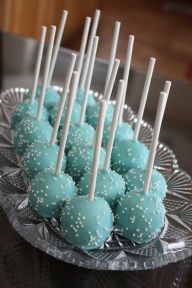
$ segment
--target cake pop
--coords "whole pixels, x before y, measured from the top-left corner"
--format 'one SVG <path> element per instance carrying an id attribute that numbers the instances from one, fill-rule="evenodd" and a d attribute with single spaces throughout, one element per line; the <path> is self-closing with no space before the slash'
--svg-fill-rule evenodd
<path id="1" fill-rule="evenodd" d="M 30 96 L 30 99 L 25 100 L 21 103 L 17 105 L 12 115 L 11 120 L 11 128 L 15 130 L 16 125 L 21 122 L 22 119 L 27 116 L 35 116 L 37 112 L 38 107 L 38 103 L 35 99 L 35 94 L 37 89 L 37 85 L 39 76 L 40 68 L 42 57 L 45 40 L 46 32 L 47 28 L 43 26 L 42 25 L 41 32 L 39 46 L 37 56 L 34 75 L 33 84 Z M 46 108 L 43 108 L 42 115 L 42 120 L 48 120 L 48 116 L 49 116 L 48 112 Z"/>
<path id="2" fill-rule="evenodd" d="M 72 53 L 71 62 L 64 82 L 62 95 L 60 99 L 60 103 L 55 122 L 50 141 L 46 143 L 42 143 L 40 142 L 34 143 L 28 147 L 22 159 L 22 163 L 24 175 L 30 180 L 34 178 L 36 174 L 45 169 L 54 168 L 56 163 L 59 148 L 57 144 L 56 145 L 57 133 L 59 128 L 59 124 L 61 119 L 62 112 L 69 87 L 76 59 L 76 54 Z M 63 157 L 62 169 L 65 170 L 66 162 L 66 156 Z"/>
<path id="3" fill-rule="evenodd" d="M 134 42 L 134 36 L 132 35 L 129 36 L 127 51 L 127 55 L 126 55 L 124 71 L 123 75 L 123 79 L 125 82 L 125 86 L 122 100 L 119 118 L 118 125 L 116 129 L 115 139 L 114 140 L 114 144 L 115 144 L 125 139 L 131 139 L 133 136 L 133 132 L 132 127 L 128 123 L 123 121 L 123 114 L 125 101 L 128 82 L 130 70 L 132 54 Z M 105 147 L 107 145 L 109 137 L 111 123 L 107 123 L 104 128 L 103 139 L 103 146 Z"/>
<path id="4" fill-rule="evenodd" d="M 45 93 L 47 81 L 48 73 L 50 65 L 51 57 L 53 46 L 56 28 L 57 27 L 53 26 L 51 28 L 50 36 L 47 53 L 44 71 L 43 80 L 40 98 L 39 99 L 39 103 L 36 118 L 28 117 L 23 118 L 23 119 L 17 126 L 17 130 L 16 128 L 15 133 L 14 142 L 16 151 L 19 156 L 22 156 L 25 152 L 28 146 L 35 142 L 48 142 L 51 136 L 52 131 L 52 127 L 49 124 L 49 123 L 41 120 L 43 108 L 43 105 Z"/>
<path id="5" fill-rule="evenodd" d="M 73 72 L 72 82 L 70 95 L 66 114 L 67 116 L 64 121 L 63 130 L 59 151 L 56 164 L 55 170 L 48 170 L 39 172 L 31 182 L 31 184 L 28 190 L 29 197 L 29 201 L 33 207 L 36 212 L 40 215 L 47 218 L 59 218 L 61 211 L 62 206 L 64 205 L 66 201 L 72 198 L 76 193 L 76 189 L 75 184 L 70 176 L 61 171 L 64 154 L 65 146 L 69 127 L 72 108 L 77 90 L 78 80 L 78 72 Z"/>
<path id="6" fill-rule="evenodd" d="M 104 167 L 98 170 L 97 178 L 95 190 L 95 195 L 105 199 L 113 210 L 117 207 L 117 202 L 121 196 L 125 194 L 125 184 L 122 176 L 113 170 L 110 169 L 110 161 L 113 144 L 114 139 L 117 125 L 121 102 L 122 102 L 122 98 L 124 86 L 124 81 L 120 79 L 117 95 L 117 99 L 113 117 L 112 122 L 109 140 L 107 147 L 107 150 L 105 160 Z M 88 192 L 90 177 L 90 172 L 86 172 L 83 176 L 78 184 L 78 193 L 85 196 Z"/>
<path id="7" fill-rule="evenodd" d="M 151 145 L 148 161 L 147 167 L 144 169 L 137 168 L 129 170 L 124 176 L 124 178 L 126 185 L 126 192 L 137 189 L 137 190 L 142 189 L 147 175 L 147 172 L 149 164 L 153 167 L 154 166 L 155 156 L 156 151 L 157 147 L 158 139 L 160 131 L 160 127 L 158 128 L 157 125 L 161 125 L 161 123 L 157 123 L 157 121 L 156 121 L 154 129 L 154 134 Z M 152 193 L 157 196 L 162 200 L 164 199 L 166 195 L 167 185 L 166 181 L 163 175 L 158 171 L 154 169 L 153 170 L 151 176 L 150 184 L 149 188 L 149 192 Z M 164 90 L 167 94 L 168 96 L 170 89 L 171 85 L 171 81 L 166 81 L 165 84 Z M 158 130 L 156 133 L 157 128 Z"/>
<path id="8" fill-rule="evenodd" d="M 83 105 L 82 106 L 80 122 L 75 126 L 76 130 L 76 135 L 78 132 L 82 132 L 80 133 L 77 139 L 72 138 L 71 134 L 68 143 L 70 145 L 70 141 L 73 141 L 73 148 L 71 144 L 71 147 L 71 149 L 68 154 L 67 161 L 67 169 L 68 173 L 72 176 L 76 183 L 77 182 L 78 182 L 85 172 L 89 170 L 92 164 L 94 152 L 94 148 L 92 142 L 93 142 L 94 132 L 91 128 L 88 128 L 92 133 L 90 140 L 86 144 L 83 138 L 83 134 L 85 136 L 87 132 L 86 130 L 89 126 L 86 124 L 84 122 L 85 113 L 88 93 L 90 85 L 92 71 L 93 71 L 94 60 L 95 58 L 98 42 L 98 37 L 96 36 L 95 35 L 94 40 L 92 53 L 92 60 L 90 64 L 89 70 L 90 74 L 86 85 L 86 92 Z M 100 164 L 103 165 L 104 161 L 105 153 L 104 149 L 102 149 L 100 155 Z M 76 142 L 79 137 L 81 141 Z M 77 144 L 79 145 L 75 145 L 75 141 Z M 68 146 L 69 149 L 70 147 L 70 146 Z"/>
<path id="9" fill-rule="evenodd" d="M 113 67 L 108 84 L 105 95 L 102 98 L 108 101 L 109 101 L 112 91 L 117 73 L 120 62 L 118 59 L 115 59 L 113 65 Z M 96 129 L 99 112 L 99 105 L 97 104 L 95 105 L 91 107 L 87 107 L 86 115 L 87 117 L 87 122 Z M 109 103 L 107 108 L 105 120 L 105 125 L 106 125 L 111 122 L 113 115 L 114 109 L 114 105 L 111 103 Z"/>
<path id="10" fill-rule="evenodd" d="M 128 172 L 131 168 L 145 168 L 146 166 L 149 152 L 146 146 L 138 140 L 138 137 L 141 125 L 143 115 L 145 107 L 148 94 L 151 81 L 155 63 L 156 60 L 152 57 L 149 62 L 148 70 L 147 71 L 146 78 L 139 108 L 137 121 L 132 139 L 125 139 L 120 141 L 115 144 L 112 154 L 112 165 L 114 170 L 121 174 Z M 121 105 L 120 119 L 122 119 L 122 107 Z"/>
<path id="11" fill-rule="evenodd" d="M 162 92 L 161 91 L 160 95 L 157 113 L 155 122 L 155 126 L 153 138 L 153 143 L 148 163 L 146 175 L 144 183 L 144 187 L 140 189 L 132 190 L 123 197 L 119 202 L 116 212 L 116 222 L 117 226 L 121 231 L 124 236 L 131 240 L 140 244 L 147 243 L 157 237 L 164 225 L 165 211 L 162 201 L 155 193 L 154 190 L 152 194 L 150 190 L 150 185 L 156 148 L 158 141 L 158 137 L 160 129 L 167 100 L 168 93 Z"/>
<path id="12" fill-rule="evenodd" d="M 78 123 L 73 123 L 70 125 L 67 142 L 66 147 L 68 152 L 74 146 L 90 145 L 93 143 L 95 132 L 92 126 L 85 122 L 85 113 L 87 105 L 88 99 L 88 95 L 91 83 L 93 72 L 94 65 L 96 54 L 98 43 L 98 39 L 96 36 L 93 43 L 93 48 L 91 54 L 91 55 L 88 72 L 88 76 L 86 80 L 85 87 L 85 93 L 81 109 L 80 117 Z"/>
<path id="13" fill-rule="evenodd" d="M 94 160 L 93 159 L 91 178 L 90 183 L 89 196 L 78 196 L 73 198 L 67 202 L 62 211 L 60 220 L 63 237 L 69 242 L 75 246 L 81 249 L 88 250 L 94 249 L 100 247 L 109 236 L 113 226 L 113 215 L 109 206 L 107 202 L 102 198 L 98 197 L 94 197 L 95 187 L 99 162 L 99 156 L 102 139 L 102 135 L 104 122 L 104 118 L 106 109 L 106 102 L 102 102 L 99 117 L 99 122 L 97 128 L 95 143 Z"/>

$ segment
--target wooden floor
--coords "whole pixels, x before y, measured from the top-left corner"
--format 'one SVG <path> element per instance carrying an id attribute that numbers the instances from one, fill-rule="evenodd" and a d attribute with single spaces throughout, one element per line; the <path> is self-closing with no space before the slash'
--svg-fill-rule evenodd
<path id="1" fill-rule="evenodd" d="M 125 58 L 128 35 L 132 34 L 136 36 L 133 54 L 133 66 L 137 68 L 146 68 L 150 56 L 157 57 L 156 72 L 170 77 L 187 81 L 192 81 L 192 15 L 186 15 L 192 12 L 192 4 L 187 10 L 185 5 L 180 8 L 187 11 L 187 13 L 170 11 L 166 9 L 166 2 L 158 1 L 149 1 L 145 0 L 141 1 L 135 0 L 102 0 L 99 8 L 102 10 L 101 19 L 98 34 L 100 37 L 98 56 L 108 59 L 114 24 L 117 19 L 122 23 L 117 55 L 123 62 Z M 70 48 L 79 49 L 79 46 L 81 33 L 77 33 L 80 35 L 75 35 L 69 42 L 64 44 Z M 186 1 L 181 1 L 182 3 Z"/>

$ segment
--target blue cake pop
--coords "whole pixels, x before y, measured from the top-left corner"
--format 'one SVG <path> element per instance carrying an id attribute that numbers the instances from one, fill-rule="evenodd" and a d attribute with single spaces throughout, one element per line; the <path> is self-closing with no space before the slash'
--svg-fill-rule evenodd
<path id="1" fill-rule="evenodd" d="M 133 241 L 140 244 L 148 243 L 149 242 L 158 236 L 162 229 L 164 225 L 165 213 L 165 209 L 163 204 L 161 200 L 157 197 L 155 197 L 149 193 L 144 192 L 136 190 L 132 190 L 123 197 L 120 200 L 116 210 L 116 218 L 115 216 L 117 226 L 121 231 L 124 236 Z"/>
<path id="2" fill-rule="evenodd" d="M 131 126 L 126 122 L 123 122 L 119 123 L 116 129 L 115 137 L 114 141 L 114 145 L 119 143 L 122 140 L 128 139 L 132 139 L 133 137 L 133 130 Z M 104 128 L 103 139 L 103 145 L 105 148 L 107 144 L 109 139 L 109 135 L 111 127 L 111 122 L 110 124 L 106 124 Z"/>
<path id="3" fill-rule="evenodd" d="M 65 204 L 61 213 L 61 225 L 63 237 L 69 242 L 75 246 L 81 249 L 85 250 L 89 250 L 94 249 L 100 247 L 109 236 L 113 226 L 113 216 L 110 208 L 108 204 L 103 198 L 95 197 L 93 201 L 90 201 L 87 196 L 79 196 L 73 198 Z"/>
<path id="4" fill-rule="evenodd" d="M 36 119 L 31 117 L 27 117 L 22 120 L 17 126 L 15 132 L 14 140 L 14 144 L 16 151 L 16 152 L 19 156 L 23 156 L 26 151 L 26 150 L 32 143 L 41 142 L 48 142 L 51 136 L 52 132 L 52 128 L 48 122 L 44 121 L 39 121 Z"/>
<path id="5" fill-rule="evenodd" d="M 128 193 L 132 190 L 140 190 L 143 188 L 145 179 L 146 177 L 146 169 L 136 168 L 129 170 L 126 174 L 122 175 L 125 181 L 126 191 L 126 193 Z M 148 193 L 152 193 L 152 194 L 157 196 L 162 200 L 165 198 L 167 189 L 167 184 L 165 179 L 162 174 L 158 171 L 154 169 L 151 176 L 151 180 Z"/>
<path id="6" fill-rule="evenodd" d="M 53 170 L 45 170 L 47 171 L 42 171 L 37 174 L 32 180 L 28 189 L 29 201 L 35 210 L 40 216 L 48 218 L 60 218 L 61 210 L 66 201 L 70 199 L 76 195 L 76 188 L 75 184 L 70 176 L 61 172 L 56 176 Z"/>
<path id="7" fill-rule="evenodd" d="M 145 144 L 142 143 L 137 140 L 129 139 L 127 140 L 123 140 L 121 141 L 113 147 L 112 156 L 112 161 L 111 159 L 113 169 L 117 172 L 121 174 L 124 174 L 133 168 L 145 168 L 146 166 L 149 153 L 148 149 Z"/>
<path id="8" fill-rule="evenodd" d="M 80 116 L 81 106 L 77 103 L 75 102 L 73 106 L 73 109 L 71 118 L 71 122 L 74 122 L 75 123 L 79 121 Z M 56 105 L 54 108 L 50 110 L 49 117 L 50 122 L 53 127 L 54 123 L 57 113 L 58 108 Z M 60 126 L 61 128 L 64 121 L 66 111 L 66 107 L 65 105 L 61 119 Z"/>
<path id="9" fill-rule="evenodd" d="M 77 146 L 90 145 L 93 143 L 95 134 L 95 131 L 92 126 L 91 126 L 87 123 L 79 124 L 81 123 L 71 123 L 71 124 L 69 128 L 66 146 L 66 150 L 69 151 L 73 146 Z M 61 133 L 59 133 L 58 138 L 60 142 Z"/>
<path id="10" fill-rule="evenodd" d="M 11 120 L 11 128 L 14 129 L 15 129 L 16 125 L 21 122 L 22 119 L 29 116 L 35 117 L 37 113 L 38 106 L 38 102 L 36 101 L 35 100 L 32 104 L 30 100 L 26 100 L 21 103 L 17 105 L 12 115 Z M 42 120 L 47 121 L 49 116 L 49 114 L 46 108 L 44 107 L 43 106 L 42 116 Z"/>
<path id="11" fill-rule="evenodd" d="M 59 149 L 58 145 L 54 144 L 55 145 L 50 145 L 50 143 L 45 143 L 37 142 L 39 143 L 34 143 L 28 147 L 22 159 L 23 172 L 25 176 L 28 180 L 32 180 L 35 176 L 38 173 L 46 169 L 50 169 L 55 167 L 57 159 L 57 157 Z M 64 155 L 63 160 L 62 169 L 65 170 L 66 164 L 66 158 Z"/>
<path id="12" fill-rule="evenodd" d="M 94 150 L 94 146 L 92 145 L 84 145 L 80 146 L 74 146 L 69 152 L 67 158 L 67 171 L 72 177 L 76 183 L 80 180 L 80 179 L 85 173 L 86 172 L 90 170 L 93 160 Z M 102 147 L 100 155 L 100 167 L 103 167 L 104 163 L 105 155 L 105 151 Z"/>
<path id="13" fill-rule="evenodd" d="M 76 98 L 76 102 L 81 105 L 82 105 L 84 96 L 84 89 L 80 88 L 79 88 L 77 92 Z M 87 107 L 91 107 L 95 105 L 96 103 L 96 101 L 94 97 L 94 93 L 93 91 L 89 91 L 87 105 Z"/>
<path id="14" fill-rule="evenodd" d="M 94 128 L 96 128 L 99 114 L 99 104 L 97 103 L 93 106 L 91 106 L 87 107 L 86 114 L 87 123 L 91 125 Z M 109 103 L 106 113 L 105 121 L 105 125 L 111 123 L 112 118 L 114 110 L 114 107 L 112 103 Z"/>

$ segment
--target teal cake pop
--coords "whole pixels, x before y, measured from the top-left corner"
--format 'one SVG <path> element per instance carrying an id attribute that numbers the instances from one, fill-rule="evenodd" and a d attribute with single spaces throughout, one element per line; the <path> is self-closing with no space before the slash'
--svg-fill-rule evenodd
<path id="1" fill-rule="evenodd" d="M 41 120 L 42 116 L 43 106 L 46 87 L 47 83 L 48 73 L 50 65 L 51 58 L 54 41 L 56 29 L 56 27 L 52 25 L 51 29 L 46 58 L 42 85 L 41 94 L 39 99 L 39 103 L 36 118 L 25 118 L 17 125 L 15 133 L 14 142 L 16 151 L 20 157 L 21 156 L 25 153 L 25 152 L 28 146 L 35 142 L 48 142 L 50 138 L 52 132 L 52 128 L 49 124 L 48 122 L 44 121 Z"/>
<path id="2" fill-rule="evenodd" d="M 69 152 L 67 156 L 67 171 L 72 177 L 76 183 L 78 182 L 85 173 L 86 172 L 90 170 L 92 164 L 94 153 L 94 146 L 92 145 L 83 145 L 81 146 L 74 146 Z M 103 148 L 101 149 L 99 166 L 103 168 L 105 157 L 105 151 Z"/>
<path id="3" fill-rule="evenodd" d="M 73 106 L 73 109 L 71 118 L 71 122 L 74 122 L 75 123 L 79 121 L 80 116 L 81 106 L 77 103 L 75 102 Z M 58 106 L 53 107 L 50 111 L 49 116 L 49 118 L 50 123 L 53 127 L 55 120 L 57 114 Z M 61 128 L 64 121 L 66 112 L 66 107 L 65 105 L 62 115 L 60 125 Z"/>
<path id="4" fill-rule="evenodd" d="M 112 153 L 112 161 L 111 159 L 113 169 L 117 172 L 121 174 L 124 174 L 133 168 L 145 168 L 146 166 L 149 153 L 148 149 L 145 144 L 142 143 L 137 140 L 129 139 L 127 140 L 123 140 L 118 143 L 118 144 L 114 145 Z"/>
<path id="5" fill-rule="evenodd" d="M 54 170 L 47 169 L 38 173 L 32 180 L 28 189 L 29 201 L 34 209 L 40 216 L 48 218 L 54 218 L 58 219 L 60 216 L 62 208 L 66 201 L 70 199 L 76 195 L 76 187 L 71 177 L 63 172 L 61 172 L 57 175 L 55 175 Z"/>
<path id="6" fill-rule="evenodd" d="M 124 89 L 124 81 L 120 80 L 119 83 L 117 95 L 117 99 L 111 126 L 110 134 L 108 143 L 107 148 L 105 160 L 103 168 L 99 168 L 97 175 L 97 178 L 95 190 L 95 195 L 103 198 L 107 201 L 113 211 L 117 207 L 117 203 L 121 196 L 125 194 L 125 184 L 122 176 L 113 170 L 110 169 L 110 161 L 113 144 L 116 132 L 117 125 L 118 123 L 118 119 L 122 97 Z M 86 172 L 83 176 L 78 184 L 78 190 L 79 194 L 84 195 L 88 194 L 88 190 L 90 179 L 90 172 Z"/>
<path id="7" fill-rule="evenodd" d="M 103 99 L 109 101 L 111 96 L 114 84 L 118 69 L 120 61 L 117 59 L 115 59 L 113 65 L 112 71 L 107 84 L 106 91 L 104 91 Z M 87 108 L 86 115 L 87 123 L 89 123 L 92 127 L 96 128 L 98 120 L 99 112 L 99 110 L 100 108 L 98 103 L 97 102 L 94 106 L 88 107 Z M 113 115 L 114 109 L 114 105 L 110 102 L 108 105 L 105 118 L 105 125 L 107 125 L 111 123 Z"/>
<path id="8" fill-rule="evenodd" d="M 94 249 L 100 247 L 109 236 L 113 226 L 113 215 L 109 206 L 107 202 L 102 198 L 98 197 L 94 197 L 95 187 L 97 175 L 99 164 L 99 157 L 102 139 L 102 135 L 106 108 L 106 102 L 102 102 L 99 117 L 99 122 L 97 128 L 95 143 L 94 160 L 93 160 L 89 192 L 88 196 L 79 196 L 71 199 L 64 207 L 61 214 L 61 225 L 63 236 L 66 240 L 75 246 L 81 249 L 85 250 L 89 250 Z"/>
<path id="9" fill-rule="evenodd" d="M 121 140 L 130 139 L 133 137 L 133 130 L 131 126 L 126 122 L 122 122 L 120 123 L 119 123 L 116 129 L 116 132 L 114 141 L 114 145 L 119 143 Z M 107 144 L 109 139 L 109 135 L 111 127 L 111 124 L 106 124 L 104 128 L 103 139 L 103 145 L 105 148 Z"/>
<path id="10" fill-rule="evenodd" d="M 94 128 L 96 128 L 99 114 L 99 104 L 97 103 L 93 106 L 87 107 L 86 115 L 87 123 L 91 125 Z M 105 125 L 109 125 L 111 122 L 114 110 L 114 107 L 112 103 L 109 103 L 108 107 L 106 112 Z"/>
<path id="11" fill-rule="evenodd" d="M 71 87 L 71 90 L 68 102 L 66 113 L 66 119 L 65 119 L 62 131 L 62 136 L 56 163 L 55 170 L 46 170 L 38 173 L 32 181 L 31 183 L 31 187 L 29 190 L 29 199 L 33 207 L 37 212 L 40 215 L 44 217 L 50 218 L 52 217 L 59 218 L 61 212 L 61 208 L 65 203 L 67 199 L 71 199 L 76 193 L 76 189 L 75 184 L 72 179 L 69 175 L 65 174 L 61 171 L 62 167 L 67 135 L 69 127 L 72 110 L 75 97 L 77 89 L 78 79 L 78 72 L 73 72 Z"/>
<path id="12" fill-rule="evenodd" d="M 55 167 L 57 159 L 59 148 L 56 144 L 58 130 L 60 121 L 64 106 L 67 93 L 72 76 L 72 72 L 74 68 L 76 58 L 76 54 L 72 54 L 71 60 L 68 71 L 67 70 L 66 77 L 64 83 L 64 88 L 61 96 L 55 121 L 54 126 L 51 137 L 49 142 L 43 143 L 34 143 L 28 147 L 23 157 L 22 162 L 24 175 L 30 180 L 34 178 L 37 173 L 46 169 L 50 169 Z M 61 158 L 63 159 L 62 164 L 62 169 L 65 170 L 66 163 L 66 159 L 65 155 Z"/>
<path id="13" fill-rule="evenodd" d="M 73 147 L 77 146 L 92 145 L 92 144 L 94 140 L 95 132 L 92 126 L 85 122 L 85 114 L 88 102 L 89 96 L 89 92 L 92 78 L 95 59 L 96 55 L 97 45 L 95 45 L 92 50 L 91 52 L 91 56 L 89 65 L 88 70 L 88 76 L 85 83 L 84 95 L 83 96 L 80 114 L 80 116 L 78 120 L 78 123 L 71 123 L 68 134 L 67 144 L 66 145 L 67 151 L 68 151 Z"/>
<path id="14" fill-rule="evenodd" d="M 84 89 L 80 88 L 79 88 L 77 92 L 76 98 L 76 102 L 81 105 L 82 105 L 84 97 L 85 92 Z M 88 96 L 87 107 L 91 107 L 95 105 L 96 103 L 96 101 L 94 97 L 94 92 L 90 90 L 88 94 Z"/>
<path id="15" fill-rule="evenodd" d="M 108 204 L 104 199 L 97 197 L 90 201 L 87 196 L 78 196 L 73 198 L 65 204 L 61 213 L 61 218 L 60 218 L 63 237 L 69 242 L 80 249 L 87 250 L 95 249 L 101 246 L 109 236 L 113 226 L 113 218 L 111 210 Z"/>
<path id="16" fill-rule="evenodd" d="M 147 164 L 143 169 L 137 169 L 139 168 L 132 169 L 124 175 L 124 179 L 126 184 L 126 193 L 133 189 L 142 189 L 144 184 L 144 190 L 157 196 L 162 200 L 164 199 L 166 195 L 167 185 L 166 181 L 162 174 L 153 168 L 154 166 L 155 157 L 156 153 L 161 126 L 162 121 L 166 105 L 171 83 L 172 82 L 166 80 L 164 90 L 165 92 L 160 94 L 156 117 L 153 134 L 150 151 Z"/>
<path id="17" fill-rule="evenodd" d="M 40 68 L 42 57 L 45 39 L 46 33 L 46 27 L 42 26 L 41 31 L 40 39 L 36 62 L 34 75 L 32 89 L 30 93 L 30 99 L 25 100 L 21 103 L 17 105 L 12 115 L 11 120 L 11 128 L 15 130 L 16 125 L 21 122 L 21 120 L 27 116 L 31 116 L 33 117 L 36 115 L 38 107 L 38 103 L 39 102 L 35 101 L 35 96 L 37 88 L 37 84 L 39 76 Z M 46 108 L 43 108 L 42 115 L 42 120 L 48 120 L 48 112 Z"/>
<path id="18" fill-rule="evenodd" d="M 14 145 L 16 152 L 19 156 L 23 156 L 26 151 L 27 148 L 33 143 L 40 142 L 45 143 L 43 142 L 48 142 L 51 136 L 52 130 L 52 128 L 48 122 L 44 121 L 40 121 L 36 119 L 31 117 L 27 117 L 22 120 L 16 127 L 14 138 Z"/>
<path id="19" fill-rule="evenodd" d="M 11 128 L 14 129 L 15 129 L 17 124 L 20 123 L 23 118 L 30 116 L 35 117 L 37 113 L 38 106 L 38 102 L 36 101 L 35 100 L 32 104 L 30 100 L 26 100 L 21 103 L 22 104 L 17 105 L 12 115 L 11 120 Z M 49 115 L 49 114 L 46 108 L 44 107 L 43 106 L 42 116 L 42 120 L 44 121 L 48 121 Z"/>
<path id="20" fill-rule="evenodd" d="M 126 193 L 128 193 L 132 190 L 139 190 L 143 188 L 144 182 L 146 177 L 146 173 L 147 173 L 146 169 L 136 168 L 129 170 L 127 173 L 123 175 L 124 181 L 125 179 Z M 165 179 L 163 175 L 157 170 L 153 169 L 151 180 L 149 188 L 149 192 L 155 195 L 156 195 L 162 200 L 165 198 L 167 189 L 167 184 Z"/>
<path id="21" fill-rule="evenodd" d="M 49 110 L 53 108 L 59 104 L 60 99 L 60 95 L 56 89 L 52 86 L 47 86 L 46 89 L 44 102 L 44 106 L 45 106 L 47 110 Z M 41 96 L 40 95 L 40 92 L 41 88 L 39 85 L 37 92 L 37 97 Z"/>
<path id="22" fill-rule="evenodd" d="M 149 242 L 158 236 L 164 226 L 165 210 L 164 206 L 161 200 L 157 197 L 145 192 L 136 190 L 132 190 L 124 196 L 120 200 L 116 210 L 116 214 L 115 218 L 117 227 L 122 233 L 126 237 L 130 240 L 140 244 L 144 244 Z"/>
<path id="23" fill-rule="evenodd" d="M 92 142 L 93 144 L 95 133 L 95 131 L 92 126 L 91 126 L 87 123 L 79 124 L 81 123 L 71 123 L 71 124 L 69 128 L 68 136 L 66 146 L 66 150 L 69 151 L 72 147 L 76 146 L 91 145 Z M 58 138 L 60 142 L 61 133 L 59 133 Z"/>

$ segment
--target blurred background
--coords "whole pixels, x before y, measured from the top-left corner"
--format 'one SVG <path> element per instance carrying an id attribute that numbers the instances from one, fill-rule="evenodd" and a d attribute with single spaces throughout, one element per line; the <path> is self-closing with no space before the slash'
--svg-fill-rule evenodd
<path id="1" fill-rule="evenodd" d="M 38 39 L 41 25 L 45 25 L 50 26 L 52 23 L 58 25 L 60 20 L 61 12 L 64 8 L 69 11 L 69 15 L 63 39 L 63 46 L 79 50 L 82 29 L 85 16 L 93 15 L 95 8 L 101 8 L 102 14 L 98 33 L 101 38 L 99 47 L 98 56 L 108 59 L 114 21 L 118 20 L 122 22 L 120 38 L 117 55 L 123 61 L 126 53 L 127 38 L 130 33 L 136 36 L 133 58 L 133 66 L 137 68 L 144 68 L 149 57 L 154 56 L 158 59 L 156 70 L 158 73 L 170 76 L 177 79 L 188 81 L 192 80 L 192 0 L 176 0 L 172 1 L 156 0 L 75 0 L 0 0 L 0 30 L 18 35 Z"/>
<path id="2" fill-rule="evenodd" d="M 0 0 L 0 30 L 7 33 L 1 33 L 0 42 L 0 68 L 1 90 L 11 87 L 30 87 L 34 65 L 35 53 L 38 39 L 41 25 L 59 25 L 63 8 L 69 12 L 62 41 L 62 46 L 70 49 L 79 50 L 85 16 L 93 16 L 96 7 L 102 11 L 97 34 L 100 38 L 97 56 L 108 61 L 114 26 L 114 22 L 118 20 L 122 22 L 120 33 L 117 55 L 123 65 L 126 54 L 128 36 L 132 33 L 136 37 L 133 51 L 132 66 L 129 82 L 127 97 L 127 103 L 137 112 L 143 87 L 147 65 L 150 57 L 156 57 L 157 61 L 144 118 L 153 125 L 154 121 L 159 93 L 162 89 L 165 80 L 172 80 L 173 82 L 162 128 L 160 139 L 173 149 L 179 160 L 180 166 L 190 174 L 192 174 L 192 155 L 191 151 L 192 143 L 192 118 L 191 114 L 192 102 L 192 0 L 177 0 L 171 1 L 153 0 Z M 96 65 L 92 87 L 102 93 L 102 87 L 106 74 L 107 63 L 101 60 Z M 57 62 L 54 77 L 54 83 L 62 85 L 63 73 L 66 68 L 68 55 L 65 49 L 61 50 Z"/>

